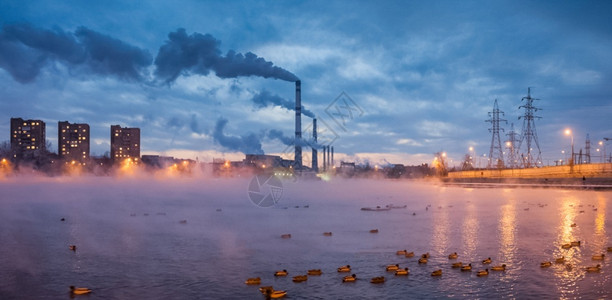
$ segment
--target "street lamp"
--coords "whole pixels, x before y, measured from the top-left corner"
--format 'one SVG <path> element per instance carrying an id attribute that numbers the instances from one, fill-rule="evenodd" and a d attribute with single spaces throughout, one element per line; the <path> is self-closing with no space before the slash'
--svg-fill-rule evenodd
<path id="1" fill-rule="evenodd" d="M 608 162 L 606 156 L 606 142 L 612 140 L 609 138 L 603 138 L 604 141 L 600 141 L 599 144 L 600 146 L 603 145 L 603 153 L 602 158 L 603 156 L 603 161 L 604 163 Z"/>
<path id="2" fill-rule="evenodd" d="M 561 150 L 562 155 L 564 160 L 567 161 L 567 156 L 565 152 L 565 150 Z M 561 161 L 563 161 L 562 159 Z"/>
<path id="3" fill-rule="evenodd" d="M 565 135 L 570 136 L 571 136 L 571 157 L 569 163 L 571 165 L 575 164 L 574 163 L 574 143 L 572 131 L 570 129 L 566 129 L 565 131 Z"/>
<path id="4" fill-rule="evenodd" d="M 469 149 L 469 156 L 471 167 L 474 168 L 474 158 L 475 156 L 474 147 L 470 146 Z"/>

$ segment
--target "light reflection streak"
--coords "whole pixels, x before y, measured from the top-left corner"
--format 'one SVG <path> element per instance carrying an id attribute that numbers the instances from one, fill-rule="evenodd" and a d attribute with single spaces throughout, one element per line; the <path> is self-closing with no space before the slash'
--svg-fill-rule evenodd
<path id="1" fill-rule="evenodd" d="M 509 265 L 513 264 L 515 259 L 516 249 L 515 235 L 516 229 L 516 206 L 515 199 L 508 199 L 506 204 L 501 206 L 500 209 L 499 231 L 501 236 L 500 243 L 500 257 L 505 264 Z"/>
<path id="2" fill-rule="evenodd" d="M 594 241 L 603 241 L 602 247 L 607 244 L 607 238 L 605 229 L 606 213 L 606 199 L 601 193 L 597 197 L 597 215 L 595 219 L 595 234 L 593 238 Z"/>
<path id="3" fill-rule="evenodd" d="M 565 265 L 555 265 L 555 270 L 554 274 L 557 279 L 555 283 L 562 299 L 574 297 L 577 287 L 578 280 L 584 276 L 580 267 L 581 263 L 580 247 L 573 247 L 569 249 L 562 249 L 561 245 L 574 241 L 578 241 L 576 231 L 578 227 L 571 227 L 576 221 L 576 210 L 581 203 L 574 193 L 568 193 L 563 195 L 559 205 L 558 239 L 556 241 L 557 245 L 554 245 L 553 257 L 549 259 L 553 261 L 561 256 L 565 257 Z M 569 263 L 572 267 L 571 271 L 565 268 Z"/>
<path id="4" fill-rule="evenodd" d="M 597 209 L 594 221 L 594 226 L 593 235 L 591 239 L 592 243 L 589 244 L 590 251 L 589 256 L 593 254 L 600 254 L 605 253 L 606 257 L 611 253 L 606 253 L 606 248 L 609 246 L 608 241 L 608 237 L 606 233 L 606 206 L 607 202 L 602 193 L 598 193 L 596 199 L 597 204 L 593 207 Z M 609 283 L 608 283 L 610 276 L 599 276 L 594 283 L 594 290 L 602 292 L 598 295 L 599 297 L 606 296 L 603 292 L 609 287 Z"/>
<path id="5" fill-rule="evenodd" d="M 500 215 L 498 225 L 498 230 L 500 237 L 500 247 L 498 256 L 500 260 L 499 264 L 506 264 L 509 269 L 508 273 L 513 274 L 517 274 L 520 269 L 520 264 L 516 262 L 516 250 L 517 252 L 516 236 L 517 227 L 516 220 L 516 201 L 508 190 L 503 190 L 506 198 L 506 203 L 500 206 Z M 504 287 L 514 291 L 514 283 L 516 279 L 512 276 L 504 276 L 500 279 L 509 285 Z M 511 297 L 514 293 L 510 293 Z"/>
<path id="6" fill-rule="evenodd" d="M 448 249 L 448 243 L 450 233 L 449 230 L 449 211 L 447 203 L 444 201 L 437 204 L 443 207 L 441 209 L 434 208 L 436 212 L 433 215 L 434 229 L 432 242 L 431 249 L 444 256 Z"/>
<path id="7" fill-rule="evenodd" d="M 463 224 L 462 228 L 463 234 L 463 248 L 465 252 L 466 257 L 471 258 L 475 257 L 478 238 L 478 225 L 479 227 L 478 219 L 476 213 L 476 207 L 473 202 L 469 202 L 466 206 L 466 212 L 463 219 Z"/>

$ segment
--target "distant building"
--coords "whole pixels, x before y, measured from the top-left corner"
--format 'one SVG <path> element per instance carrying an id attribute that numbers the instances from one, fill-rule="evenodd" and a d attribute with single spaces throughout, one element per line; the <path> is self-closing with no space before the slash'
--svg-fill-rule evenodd
<path id="1" fill-rule="evenodd" d="M 70 123 L 66 121 L 58 121 L 58 153 L 60 158 L 66 161 L 76 161 L 84 164 L 89 160 L 90 152 L 90 128 L 88 124 L 84 124 Z"/>
<path id="2" fill-rule="evenodd" d="M 45 141 L 46 143 L 46 130 L 45 123 L 41 120 L 24 120 L 21 118 L 11 118 L 10 140 L 11 142 L 11 153 L 14 159 L 31 158 L 40 156 L 46 149 Z"/>
<path id="3" fill-rule="evenodd" d="M 145 165 L 157 168 L 162 168 L 173 165 L 176 161 L 174 157 L 167 156 L 151 155 L 142 155 L 141 161 L 142 161 Z"/>
<path id="4" fill-rule="evenodd" d="M 247 154 L 243 161 L 245 166 L 249 166 L 260 169 L 273 168 L 288 168 L 293 165 L 294 161 L 292 160 L 287 160 L 283 159 L 279 156 L 272 155 L 254 154 Z"/>
<path id="5" fill-rule="evenodd" d="M 116 162 L 127 158 L 131 158 L 135 161 L 138 161 L 140 158 L 140 128 L 123 128 L 118 125 L 111 125 L 111 159 Z"/>

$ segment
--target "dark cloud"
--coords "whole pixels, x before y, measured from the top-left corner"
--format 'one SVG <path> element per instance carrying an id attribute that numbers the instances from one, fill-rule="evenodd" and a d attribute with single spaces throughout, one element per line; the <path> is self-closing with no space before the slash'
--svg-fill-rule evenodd
<path id="1" fill-rule="evenodd" d="M 221 42 L 209 34 L 194 33 L 187 35 L 185 29 L 180 28 L 175 32 L 171 32 L 165 45 L 161 46 L 155 60 L 156 76 L 165 83 L 172 83 L 178 76 L 192 74 L 208 75 L 212 70 L 219 78 L 233 78 L 241 76 L 256 76 L 279 79 L 289 81 L 297 81 L 298 79 L 295 75 L 250 52 L 243 55 L 230 50 L 224 57 L 219 48 Z"/>
<path id="2" fill-rule="evenodd" d="M 74 71 L 106 76 L 115 76 L 120 79 L 139 82 L 144 81 L 147 74 L 147 68 L 152 65 L 153 59 L 148 51 L 128 44 L 120 40 L 81 26 L 74 33 L 66 32 L 58 28 L 51 30 L 38 28 L 24 23 L 4 25 L 0 32 L 0 67 L 8 71 L 14 79 L 22 83 L 32 82 L 46 65 L 57 61 Z M 196 32 L 188 36 L 184 29 L 169 33 L 168 40 L 160 49 L 154 61 L 156 78 L 165 83 L 172 83 L 178 76 L 194 74 L 207 75 L 212 71 L 219 78 L 234 78 L 244 76 L 257 76 L 292 81 L 299 80 L 295 75 L 250 52 L 243 54 L 230 50 L 224 57 L 219 49 L 221 42 L 209 34 L 203 35 Z"/>
<path id="3" fill-rule="evenodd" d="M 266 90 L 261 91 L 261 92 L 254 95 L 251 100 L 256 106 L 258 108 L 262 108 L 270 106 L 277 106 L 293 111 L 295 110 L 295 102 L 283 98 L 277 95 L 272 94 Z M 311 118 L 315 118 L 314 113 L 306 109 L 302 105 L 302 114 Z"/>
<path id="4" fill-rule="evenodd" d="M 214 141 L 228 150 L 237 151 L 241 152 L 245 154 L 264 154 L 259 136 L 254 133 L 249 133 L 245 135 L 239 136 L 233 136 L 225 135 L 224 129 L 228 122 L 228 120 L 226 119 L 221 118 L 217 120 L 213 133 L 213 137 Z"/>
<path id="5" fill-rule="evenodd" d="M 84 27 L 79 27 L 74 34 L 66 32 L 58 28 L 48 30 L 34 27 L 28 24 L 11 24 L 3 26 L 0 32 L 0 67 L 9 72 L 14 79 L 22 83 L 27 83 L 33 81 L 47 64 L 57 62 L 65 65 L 71 69 L 101 75 L 110 75 L 126 80 L 141 81 L 146 68 L 151 65 L 152 58 L 149 52 L 106 35 L 101 34 Z"/>
<path id="6" fill-rule="evenodd" d="M 115 75 L 123 79 L 132 79 L 138 81 L 142 80 L 142 75 L 147 67 L 151 65 L 152 58 L 149 52 L 130 45 L 109 36 L 98 33 L 84 27 L 79 27 L 74 35 L 80 40 L 87 55 L 87 64 L 94 72 L 103 75 Z"/>

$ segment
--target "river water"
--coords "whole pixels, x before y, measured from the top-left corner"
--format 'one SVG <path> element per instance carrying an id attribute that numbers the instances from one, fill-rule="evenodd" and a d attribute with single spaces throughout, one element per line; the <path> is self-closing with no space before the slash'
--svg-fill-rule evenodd
<path id="1" fill-rule="evenodd" d="M 446 187 L 433 183 L 417 181 L 354 180 L 310 181 L 283 181 L 282 197 L 275 207 L 264 208 L 254 205 L 246 194 L 250 179 L 65 177 L 41 178 L 24 176 L 0 180 L 0 299 L 68 299 L 70 284 L 94 289 L 87 299 L 264 299 L 257 287 L 244 284 L 248 277 L 261 277 L 263 284 L 288 292 L 287 299 L 481 298 L 612 298 L 612 265 L 608 256 L 602 261 L 592 261 L 592 255 L 605 253 L 612 244 L 612 192 L 551 189 L 515 189 Z M 474 265 L 474 272 L 463 272 L 451 268 L 448 253 L 458 252 L 458 261 Z M 337 273 L 336 268 L 348 264 L 360 280 L 354 283 L 341 283 L 344 273 Z M 387 264 L 396 264 L 411 269 L 408 277 L 396 277 L 384 269 Z M 310 276 L 306 282 L 294 283 L 290 276 L 306 274 L 307 269 L 322 269 L 322 276 Z M 476 277 L 476 271 L 500 264 L 507 264 L 506 272 L 491 272 L 487 277 Z M 363 211 L 359 208 L 389 204 L 408 207 L 379 212 Z M 404 249 L 415 252 L 415 258 L 398 257 L 395 252 Z M 418 265 L 418 255 L 428 252 L 431 256 L 428 264 Z M 601 273 L 586 273 L 584 267 L 602 264 Z M 374 276 L 386 276 L 385 284 L 376 285 L 368 282 Z M 581 246 L 563 250 L 561 244 L 581 240 Z M 289 276 L 275 278 L 274 271 L 288 269 Z M 572 268 L 553 262 L 563 255 Z M 540 268 L 541 261 L 553 261 L 551 268 Z M 435 269 L 443 269 L 442 277 L 429 276 Z M 493 264 L 484 267 L 480 261 L 492 257 Z M 69 250 L 68 245 L 77 245 L 76 252 Z M 291 239 L 282 239 L 281 234 L 291 234 Z M 332 232 L 332 236 L 324 236 L 322 232 Z"/>

